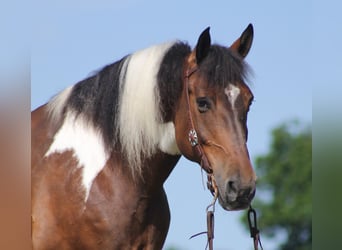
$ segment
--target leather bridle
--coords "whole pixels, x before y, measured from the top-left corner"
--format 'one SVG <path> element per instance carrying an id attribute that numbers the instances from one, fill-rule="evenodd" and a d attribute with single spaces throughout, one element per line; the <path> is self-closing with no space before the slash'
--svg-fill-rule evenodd
<path id="1" fill-rule="evenodd" d="M 196 72 L 198 71 L 198 67 L 193 67 L 195 68 L 188 69 L 186 70 L 184 75 L 185 85 L 183 91 L 185 91 L 186 106 L 188 114 L 189 123 L 189 127 L 188 138 L 190 143 L 194 150 L 196 158 L 200 159 L 200 164 L 203 169 L 208 173 L 206 174 L 212 174 L 213 172 L 207 157 L 205 154 L 201 144 L 199 140 L 197 132 L 195 128 L 194 122 L 192 118 L 192 115 L 190 107 L 189 84 L 190 77 Z"/>
<path id="2" fill-rule="evenodd" d="M 207 208 L 207 231 L 196 234 L 189 238 L 192 238 L 204 233 L 208 234 L 207 235 L 207 247 L 211 250 L 213 249 L 214 229 L 214 221 L 215 203 L 218 197 L 218 189 L 215 180 L 213 176 L 213 170 L 203 149 L 202 144 L 206 144 L 215 146 L 227 153 L 224 147 L 213 142 L 205 141 L 200 140 L 193 121 L 191 109 L 190 105 L 189 86 L 189 82 L 190 78 L 194 73 L 198 71 L 198 67 L 194 67 L 186 69 L 184 74 L 185 84 L 183 91 L 185 92 L 187 113 L 188 113 L 188 120 L 189 124 L 188 139 L 193 149 L 195 154 L 195 158 L 199 159 L 200 165 L 202 169 L 206 172 L 208 177 L 207 184 L 208 189 L 210 190 L 214 197 L 213 201 Z M 262 249 L 259 233 L 256 222 L 256 213 L 254 209 L 250 206 L 248 213 L 248 219 L 251 236 L 253 239 L 254 249 L 257 250 L 259 242 L 261 249 Z"/>
<path id="3" fill-rule="evenodd" d="M 185 80 L 185 84 L 184 89 L 186 100 L 186 105 L 188 116 L 189 124 L 188 139 L 195 153 L 195 157 L 199 160 L 201 168 L 207 173 L 207 187 L 211 192 L 213 196 L 217 198 L 218 192 L 216 184 L 213 175 L 213 170 L 204 151 L 201 143 L 205 144 L 206 142 L 200 140 L 193 121 L 191 109 L 190 104 L 190 98 L 189 93 L 190 91 L 189 86 L 189 82 L 190 78 L 194 73 L 198 71 L 198 67 L 194 67 L 192 68 L 188 68 L 185 72 L 184 76 Z"/>
<path id="4" fill-rule="evenodd" d="M 206 174 L 210 174 L 214 173 L 205 154 L 201 144 L 200 145 L 198 135 L 197 133 L 194 124 L 193 120 L 190 106 L 189 87 L 189 80 L 192 75 L 196 72 L 198 71 L 198 67 L 194 67 L 185 71 L 185 85 L 184 89 L 186 98 L 186 106 L 188 114 L 189 123 L 189 127 L 188 138 L 190 143 L 194 150 L 195 154 L 195 155 L 199 160 L 200 158 L 200 164 L 203 169 L 208 173 Z"/>
<path id="5" fill-rule="evenodd" d="M 207 184 L 208 189 L 210 190 L 214 197 L 213 201 L 207 208 L 207 231 L 192 236 L 191 238 L 199 235 L 205 233 L 207 234 L 207 246 L 209 246 L 209 250 L 213 250 L 214 228 L 214 208 L 218 195 L 218 190 L 213 175 L 213 171 L 206 155 L 199 140 L 198 135 L 195 128 L 193 120 L 190 106 L 189 87 L 189 81 L 191 76 L 197 71 L 198 71 L 198 67 L 194 67 L 185 71 L 185 84 L 184 89 L 186 100 L 186 106 L 188 115 L 189 125 L 188 139 L 194 151 L 196 158 L 200 160 L 200 165 L 202 169 L 206 171 L 208 179 Z M 212 207 L 212 211 L 209 210 L 210 207 Z"/>

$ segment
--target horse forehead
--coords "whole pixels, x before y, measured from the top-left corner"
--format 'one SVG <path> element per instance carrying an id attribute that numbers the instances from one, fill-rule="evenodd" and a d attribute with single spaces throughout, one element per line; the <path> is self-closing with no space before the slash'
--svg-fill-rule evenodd
<path id="1" fill-rule="evenodd" d="M 227 87 L 224 90 L 225 95 L 226 95 L 228 100 L 232 107 L 235 107 L 235 103 L 237 99 L 240 95 L 241 93 L 241 89 L 237 86 L 231 83 L 229 83 Z"/>

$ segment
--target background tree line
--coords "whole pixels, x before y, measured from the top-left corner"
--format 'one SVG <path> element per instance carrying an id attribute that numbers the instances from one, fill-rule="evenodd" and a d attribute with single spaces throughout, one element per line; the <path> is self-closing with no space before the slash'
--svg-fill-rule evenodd
<path id="1" fill-rule="evenodd" d="M 255 166 L 258 177 L 257 188 L 258 194 L 252 204 L 258 212 L 258 224 L 261 231 L 261 237 L 275 238 L 276 234 L 281 234 L 285 237 L 285 242 L 279 242 L 279 249 L 284 250 L 296 249 L 297 250 L 305 250 L 312 249 L 312 132 L 310 126 L 304 127 L 298 122 L 288 122 L 276 128 L 272 132 L 272 139 L 269 151 L 268 153 L 257 157 L 255 161 Z M 246 219 L 242 217 L 244 224 Z"/>
<path id="2" fill-rule="evenodd" d="M 305 126 L 299 122 L 294 121 L 285 123 L 273 129 L 271 133 L 272 137 L 269 152 L 263 155 L 256 157 L 254 165 L 258 176 L 257 187 L 257 194 L 253 202 L 253 207 L 257 210 L 258 218 L 258 226 L 261 232 L 261 240 L 265 237 L 277 240 L 276 236 L 282 235 L 283 241 L 278 244 L 278 250 L 307 250 L 312 249 L 312 133 L 311 126 Z M 241 223 L 246 227 L 246 214 L 241 219 Z M 167 247 L 166 250 L 179 250 L 180 248 L 174 247 Z"/>

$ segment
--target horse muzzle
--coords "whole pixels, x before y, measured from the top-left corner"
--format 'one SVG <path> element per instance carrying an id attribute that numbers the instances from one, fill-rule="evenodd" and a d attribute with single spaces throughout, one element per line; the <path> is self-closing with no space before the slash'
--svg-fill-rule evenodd
<path id="1" fill-rule="evenodd" d="M 241 184 L 237 179 L 236 181 L 228 180 L 225 185 L 224 184 L 222 189 L 219 184 L 218 182 L 218 199 L 221 206 L 226 210 L 240 210 L 248 208 L 255 195 L 256 190 L 255 186 L 255 182 L 253 182 L 248 185 L 241 185 Z"/>

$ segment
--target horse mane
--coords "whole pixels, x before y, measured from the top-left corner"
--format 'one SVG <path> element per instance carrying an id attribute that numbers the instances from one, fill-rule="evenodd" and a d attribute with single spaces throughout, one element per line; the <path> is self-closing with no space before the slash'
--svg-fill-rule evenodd
<path id="1" fill-rule="evenodd" d="M 91 126 L 91 130 L 100 136 L 108 153 L 115 149 L 121 151 L 133 173 L 141 173 L 142 160 L 151 156 L 158 150 L 170 154 L 181 154 L 175 142 L 175 130 L 172 121 L 175 105 L 181 94 L 185 59 L 191 52 L 190 46 L 182 42 L 176 41 L 150 47 L 124 57 L 120 60 L 106 66 L 91 76 L 66 89 L 52 99 L 48 104 L 48 111 L 53 122 L 69 119 L 79 119 L 70 122 L 82 121 L 87 126 Z M 199 73 L 207 79 L 208 83 L 220 87 L 225 87 L 230 83 L 234 84 L 246 78 L 247 66 L 239 56 L 225 47 L 214 45 L 210 48 L 208 55 L 199 65 Z"/>
<path id="2" fill-rule="evenodd" d="M 226 47 L 218 45 L 211 45 L 210 49 L 208 54 L 200 64 L 199 67 L 199 71 L 202 77 L 206 79 L 209 85 L 214 85 L 220 88 L 226 88 L 230 84 L 236 84 L 240 82 L 248 82 L 248 76 L 251 71 L 247 63 L 236 53 L 232 51 Z"/>
<path id="3" fill-rule="evenodd" d="M 185 58 L 191 51 L 187 44 L 177 41 L 150 47 L 124 57 L 120 60 L 106 66 L 91 76 L 66 89 L 49 101 L 48 110 L 52 121 L 60 121 L 70 114 L 76 119 L 85 122 L 99 133 L 108 151 L 117 150 L 122 151 L 128 164 L 133 173 L 141 171 L 142 159 L 147 158 L 159 150 L 165 151 L 172 154 L 180 154 L 176 145 L 171 145 L 174 138 L 174 127 L 168 115 L 180 94 L 182 86 L 182 71 Z"/>
<path id="4" fill-rule="evenodd" d="M 160 100 L 165 97 L 160 96 L 160 87 L 158 84 L 158 73 L 165 62 L 164 57 L 169 51 L 174 49 L 175 42 L 173 42 L 151 47 L 133 54 L 127 59 L 126 70 L 120 85 L 120 106 L 118 115 L 119 117 L 116 131 L 119 138 L 121 148 L 125 154 L 130 166 L 132 166 L 141 171 L 142 159 L 147 158 L 163 147 L 160 140 L 164 136 L 169 136 L 175 138 L 173 125 L 165 123 L 162 116 L 163 108 Z M 171 153 L 179 153 L 178 148 L 174 148 Z M 178 67 L 182 67 L 182 63 L 178 62 Z"/>

